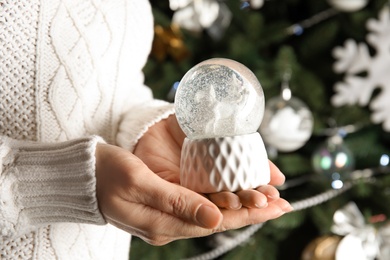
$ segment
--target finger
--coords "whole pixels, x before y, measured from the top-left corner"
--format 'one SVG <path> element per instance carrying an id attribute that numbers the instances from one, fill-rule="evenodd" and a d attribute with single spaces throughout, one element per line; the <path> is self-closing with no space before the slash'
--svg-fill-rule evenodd
<path id="1" fill-rule="evenodd" d="M 217 227 L 222 220 L 222 216 L 217 206 L 206 198 L 199 194 L 181 186 L 173 184 L 162 179 L 150 171 L 149 174 L 144 174 L 144 180 L 138 178 L 134 181 L 139 183 L 135 186 L 143 189 L 135 194 L 143 194 L 138 198 L 142 204 L 147 205 L 160 211 L 174 216 L 192 224 L 211 229 Z"/>
<path id="2" fill-rule="evenodd" d="M 215 230 L 202 228 L 187 222 L 179 218 L 147 206 L 131 203 L 122 200 L 118 202 L 117 207 L 123 209 L 116 212 L 117 214 L 112 217 L 106 217 L 107 221 L 117 227 L 131 234 L 139 237 L 148 243 L 154 245 L 163 245 L 175 240 L 186 238 L 206 236 L 212 234 Z"/>
<path id="3" fill-rule="evenodd" d="M 280 194 L 278 190 L 274 187 L 270 185 L 263 185 L 265 186 L 261 186 L 256 189 L 259 193 L 260 192 L 266 196 L 268 201 L 269 202 L 274 200 L 280 198 Z"/>
<path id="4" fill-rule="evenodd" d="M 223 221 L 219 231 L 222 231 L 232 229 L 236 229 L 244 226 L 262 223 L 279 217 L 288 212 L 292 211 L 291 205 L 284 199 L 280 198 L 267 204 L 269 205 L 263 209 L 253 208 L 249 208 L 243 207 L 239 210 L 234 211 L 225 209 L 221 210 L 223 215 Z"/>
<path id="5" fill-rule="evenodd" d="M 239 191 L 236 193 L 240 200 L 243 206 L 249 208 L 263 208 L 267 207 L 268 204 L 266 195 L 265 195 L 261 193 L 256 190 L 241 190 L 243 191 Z"/>
<path id="6" fill-rule="evenodd" d="M 177 239 L 206 236 L 216 232 L 224 231 L 232 229 L 237 229 L 249 225 L 262 223 L 275 218 L 279 217 L 285 213 L 290 211 L 291 207 L 289 203 L 281 198 L 270 203 L 269 206 L 263 209 L 254 209 L 242 208 L 239 210 L 222 210 L 223 218 L 222 224 L 215 229 L 205 229 L 184 221 L 166 213 L 147 207 L 142 206 L 140 211 L 136 206 L 122 205 L 123 212 L 121 213 L 122 217 L 128 217 L 137 220 L 131 227 L 115 220 L 109 222 L 122 229 L 132 234 L 140 237 L 147 242 L 154 245 L 163 245 Z"/>
<path id="7" fill-rule="evenodd" d="M 285 181 L 285 177 L 284 175 L 279 169 L 273 162 L 269 161 L 269 165 L 271 174 L 271 179 L 269 183 L 271 185 L 278 186 L 283 185 Z"/>
<path id="8" fill-rule="evenodd" d="M 214 193 L 208 194 L 209 199 L 216 205 L 220 208 L 224 208 L 228 209 L 237 210 L 241 208 L 242 207 L 242 203 L 240 202 L 240 198 L 235 194 L 231 192 L 217 192 L 219 193 Z"/>
<path id="9" fill-rule="evenodd" d="M 171 115 L 171 116 L 167 118 L 168 125 L 170 132 L 177 143 L 181 147 L 183 143 L 186 136 L 179 125 L 177 120 L 176 115 Z"/>

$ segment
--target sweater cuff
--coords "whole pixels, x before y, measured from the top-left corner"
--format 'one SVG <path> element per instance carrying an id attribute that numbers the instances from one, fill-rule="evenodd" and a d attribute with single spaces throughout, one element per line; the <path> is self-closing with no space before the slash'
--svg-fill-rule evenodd
<path id="1" fill-rule="evenodd" d="M 156 123 L 162 120 L 167 118 L 174 113 L 174 105 L 170 103 L 160 100 L 152 100 L 147 102 L 141 106 L 134 109 L 130 112 L 125 114 L 120 124 L 119 129 L 116 140 L 117 144 L 122 147 L 132 152 L 134 148 L 139 139 L 147 132 L 148 128 L 152 126 Z"/>
<path id="2" fill-rule="evenodd" d="M 0 207 L 5 207 L 0 212 L 9 215 L 4 217 L 8 220 L 9 232 L 18 232 L 25 226 L 38 226 L 58 222 L 70 222 L 100 224 L 106 223 L 98 208 L 96 196 L 95 157 L 96 143 L 105 141 L 99 137 L 94 136 L 87 138 L 79 139 L 62 143 L 44 144 L 29 143 L 8 139 L 1 144 L 9 147 L 7 156 L 3 158 L 3 176 L 7 176 L 1 181 L 0 196 Z"/>

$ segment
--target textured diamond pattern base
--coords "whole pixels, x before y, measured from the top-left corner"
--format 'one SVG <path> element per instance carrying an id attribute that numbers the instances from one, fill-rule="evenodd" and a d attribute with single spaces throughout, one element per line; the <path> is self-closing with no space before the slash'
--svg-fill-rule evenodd
<path id="1" fill-rule="evenodd" d="M 181 160 L 181 175 L 180 177 L 181 185 L 197 192 L 204 193 L 212 193 L 222 191 L 236 191 L 246 189 L 252 189 L 262 185 L 268 184 L 270 180 L 270 173 L 268 159 L 264 144 L 261 136 L 257 133 L 252 134 L 230 137 L 193 140 L 186 138 L 183 145 Z"/>

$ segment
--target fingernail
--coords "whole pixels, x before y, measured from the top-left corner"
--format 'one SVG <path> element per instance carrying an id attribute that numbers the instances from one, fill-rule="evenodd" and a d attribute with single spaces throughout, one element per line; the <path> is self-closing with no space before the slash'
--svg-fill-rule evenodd
<path id="1" fill-rule="evenodd" d="M 241 209 L 242 205 L 239 201 L 238 203 L 232 205 L 231 204 L 229 208 L 233 210 L 237 210 Z"/>
<path id="2" fill-rule="evenodd" d="M 211 207 L 206 205 L 201 205 L 197 211 L 196 215 L 196 219 L 201 226 L 205 228 L 214 228 L 219 224 L 221 216 L 220 212 L 214 208 Z"/>
<path id="3" fill-rule="evenodd" d="M 294 210 L 294 209 L 289 203 L 289 205 L 285 207 L 284 206 L 282 210 L 286 213 L 290 212 Z"/>
<path id="4" fill-rule="evenodd" d="M 281 197 L 278 195 L 268 195 L 266 196 L 272 200 L 275 200 Z"/>
<path id="5" fill-rule="evenodd" d="M 255 207 L 262 209 L 260 208 L 264 208 L 268 206 L 268 205 L 267 201 L 266 203 L 261 204 L 257 204 L 256 202 Z"/>

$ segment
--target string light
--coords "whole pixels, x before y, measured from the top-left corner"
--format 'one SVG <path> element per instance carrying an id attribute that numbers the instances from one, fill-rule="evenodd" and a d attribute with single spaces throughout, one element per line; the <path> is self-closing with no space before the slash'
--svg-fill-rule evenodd
<path id="1" fill-rule="evenodd" d="M 380 165 L 383 166 L 388 166 L 390 161 L 390 159 L 389 155 L 385 154 L 383 154 L 380 158 Z"/>
<path id="2" fill-rule="evenodd" d="M 290 35 L 294 35 L 299 36 L 305 31 L 303 30 L 311 27 L 339 13 L 337 9 L 330 8 L 315 15 L 298 23 L 296 23 L 290 26 L 286 29 L 287 34 Z"/>

